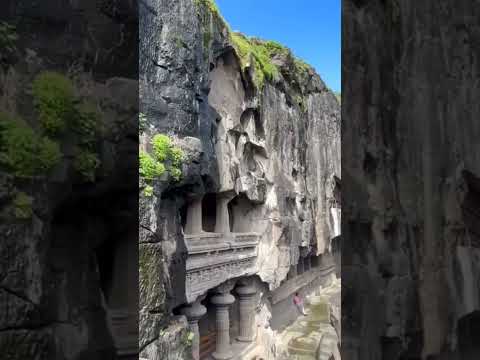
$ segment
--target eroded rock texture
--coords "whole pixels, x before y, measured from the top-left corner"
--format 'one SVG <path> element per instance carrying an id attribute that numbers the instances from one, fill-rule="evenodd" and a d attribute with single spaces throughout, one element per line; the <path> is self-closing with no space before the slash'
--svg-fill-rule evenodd
<path id="1" fill-rule="evenodd" d="M 188 259 L 189 244 L 216 243 L 226 239 L 234 245 L 255 240 L 256 257 L 244 267 L 232 264 L 228 273 L 217 282 L 198 274 L 199 281 L 211 281 L 212 288 L 231 277 L 257 275 L 268 291 L 278 288 L 291 270 L 296 269 L 299 258 L 331 252 L 331 239 L 339 235 L 340 125 L 339 103 L 311 67 L 299 72 L 291 53 L 281 54 L 272 60 L 279 69 L 279 77 L 259 88 L 252 79 L 255 69 L 242 67 L 238 53 L 233 46 L 229 29 L 219 15 L 204 5 L 207 1 L 181 0 L 177 1 L 149 0 L 140 4 L 141 108 L 147 119 L 147 126 L 141 137 L 141 147 L 148 151 L 152 137 L 159 133 L 168 134 L 185 153 L 181 181 L 166 180 L 155 182 L 153 197 L 141 196 L 140 225 L 140 346 L 143 354 L 151 359 L 166 359 L 166 352 L 153 356 L 149 348 L 165 342 L 170 316 L 176 308 L 193 300 L 205 298 L 208 287 L 193 295 L 189 291 L 186 270 L 193 262 Z M 245 237 L 198 236 L 201 231 L 211 233 L 254 233 Z M 191 215 L 199 213 L 201 226 L 193 222 Z M 172 349 L 188 345 L 169 343 Z M 194 228 L 201 230 L 191 235 Z"/>
<path id="2" fill-rule="evenodd" d="M 343 2 L 343 136 L 342 141 L 344 237 L 342 266 L 343 300 L 343 358 L 350 359 L 475 359 L 479 357 L 478 337 L 479 285 L 479 201 L 480 151 L 478 139 L 480 134 L 478 97 L 479 93 L 479 3 L 470 1 L 419 2 L 415 1 L 347 1 Z"/>
<path id="3" fill-rule="evenodd" d="M 2 7 L 1 20 L 17 26 L 15 32 L 18 37 L 11 58 L 3 62 L 0 71 L 0 104 L 2 141 L 5 117 L 12 118 L 38 133 L 42 131 L 32 97 L 32 82 L 35 77 L 47 71 L 61 73 L 72 82 L 77 95 L 92 102 L 99 113 L 103 131 L 93 140 L 100 164 L 92 179 L 86 179 L 74 170 L 74 157 L 81 135 L 67 131 L 54 138 L 61 146 L 61 158 L 49 174 L 23 178 L 15 176 L 3 161 L 6 141 L 1 143 L 0 195 L 0 358 L 9 360 L 22 359 L 50 360 L 55 359 L 116 359 L 120 349 L 126 354 L 134 355 L 137 351 L 137 242 L 137 182 L 138 144 L 137 137 L 138 87 L 135 55 L 118 62 L 118 53 L 123 46 L 130 47 L 137 34 L 137 23 L 109 17 L 98 11 L 97 1 L 69 2 L 4 1 Z M 18 149 L 31 157 L 28 146 L 20 143 Z M 30 201 L 18 203 L 18 193 Z M 129 7 L 130 14 L 135 14 L 135 7 Z M 116 65 L 127 65 L 124 69 L 115 68 Z M 117 339 L 119 323 L 121 336 Z"/>

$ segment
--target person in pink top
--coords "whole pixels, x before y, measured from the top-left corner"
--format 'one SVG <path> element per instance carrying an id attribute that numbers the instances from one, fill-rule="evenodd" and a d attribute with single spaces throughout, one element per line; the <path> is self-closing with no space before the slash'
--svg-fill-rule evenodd
<path id="1" fill-rule="evenodd" d="M 304 307 L 302 298 L 300 297 L 298 292 L 296 292 L 294 297 L 293 300 L 294 305 L 295 305 L 300 313 L 305 316 L 306 314 L 304 310 Z"/>

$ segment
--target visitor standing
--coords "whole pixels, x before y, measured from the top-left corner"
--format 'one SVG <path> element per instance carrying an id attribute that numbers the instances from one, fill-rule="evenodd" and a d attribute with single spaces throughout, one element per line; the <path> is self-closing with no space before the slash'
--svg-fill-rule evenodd
<path id="1" fill-rule="evenodd" d="M 304 310 L 304 307 L 302 298 L 300 297 L 298 292 L 296 292 L 294 297 L 293 300 L 294 305 L 295 305 L 300 313 L 305 316 L 306 314 Z"/>

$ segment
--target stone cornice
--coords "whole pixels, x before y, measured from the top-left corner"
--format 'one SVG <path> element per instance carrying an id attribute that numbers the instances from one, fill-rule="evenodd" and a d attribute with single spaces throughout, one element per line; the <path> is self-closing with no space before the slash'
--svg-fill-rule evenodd
<path id="1" fill-rule="evenodd" d="M 188 302 L 192 302 L 199 296 L 230 279 L 242 276 L 253 275 L 256 271 L 256 259 L 258 251 L 257 246 L 260 238 L 259 234 L 253 233 L 226 233 L 224 234 L 203 232 L 199 234 L 185 236 L 185 241 L 188 253 L 188 257 L 186 263 L 186 297 Z"/>

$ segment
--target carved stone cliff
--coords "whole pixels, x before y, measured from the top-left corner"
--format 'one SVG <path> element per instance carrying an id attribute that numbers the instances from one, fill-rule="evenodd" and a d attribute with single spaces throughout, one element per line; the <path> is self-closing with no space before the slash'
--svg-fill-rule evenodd
<path id="1" fill-rule="evenodd" d="M 146 125 L 141 137 L 141 148 L 151 152 L 151 139 L 158 134 L 167 134 L 174 145 L 183 150 L 182 175 L 179 180 L 168 174 L 153 183 L 153 195 L 142 192 L 140 215 L 140 347 L 150 358 L 169 347 L 159 334 L 170 325 L 183 320 L 171 316 L 178 306 L 204 296 L 208 290 L 231 278 L 254 275 L 266 288 L 266 292 L 272 291 L 296 271 L 298 263 L 307 257 L 331 253 L 331 240 L 339 235 L 340 213 L 340 108 L 337 99 L 311 67 L 295 58 L 289 50 L 275 43 L 249 38 L 231 31 L 211 1 L 180 0 L 173 2 L 165 0 L 150 0 L 140 4 L 140 78 L 141 111 L 145 114 Z"/>

